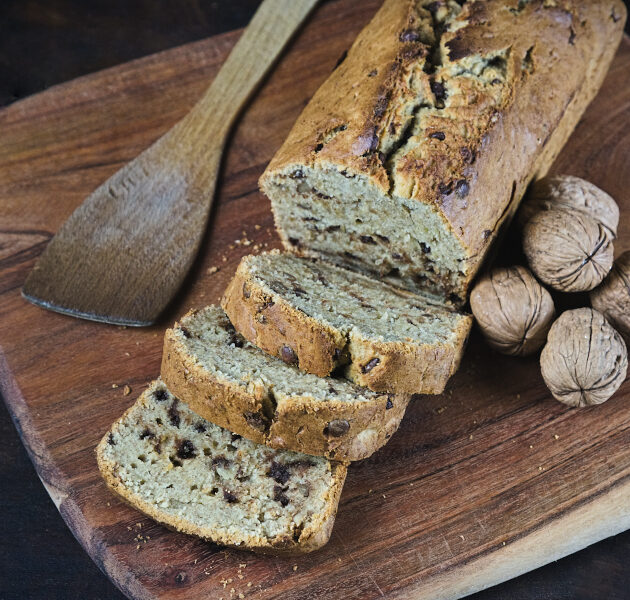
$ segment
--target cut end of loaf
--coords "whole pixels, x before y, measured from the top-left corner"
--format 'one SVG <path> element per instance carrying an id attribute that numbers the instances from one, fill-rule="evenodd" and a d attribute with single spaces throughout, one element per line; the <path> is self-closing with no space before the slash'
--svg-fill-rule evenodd
<path id="1" fill-rule="evenodd" d="M 465 250 L 438 209 L 432 204 L 385 194 L 360 174 L 352 174 L 334 165 L 320 164 L 310 167 L 296 164 L 266 173 L 261 182 L 262 190 L 271 200 L 277 228 L 286 249 L 300 255 L 325 258 L 336 264 L 357 271 L 367 272 L 383 280 L 413 291 L 431 291 L 460 305 L 464 299 L 458 295 L 468 278 Z"/>
<path id="2" fill-rule="evenodd" d="M 97 449 L 98 466 L 109 487 L 135 508 L 162 523 L 179 531 L 226 545 L 268 553 L 296 553 L 313 551 L 329 540 L 346 471 L 342 464 L 290 451 L 274 450 L 247 440 L 201 418 L 171 394 L 159 379 L 151 385 L 104 437 Z"/>

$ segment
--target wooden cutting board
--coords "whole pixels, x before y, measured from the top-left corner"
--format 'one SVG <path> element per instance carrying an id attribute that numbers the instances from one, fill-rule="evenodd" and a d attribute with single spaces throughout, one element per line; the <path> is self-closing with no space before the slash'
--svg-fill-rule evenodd
<path id="1" fill-rule="evenodd" d="M 331 541 L 322 551 L 296 559 L 264 557 L 221 548 L 165 529 L 110 496 L 98 474 L 93 449 L 105 431 L 159 372 L 163 328 L 190 308 L 217 301 L 242 255 L 278 245 L 268 202 L 257 190 L 257 179 L 308 99 L 377 8 L 379 0 L 340 0 L 321 6 L 293 44 L 240 123 L 229 148 L 212 223 L 200 259 L 160 327 L 129 329 L 81 321 L 33 307 L 20 297 L 20 287 L 46 243 L 79 202 L 100 183 L 159 136 L 194 104 L 239 35 L 231 33 L 178 48 L 65 84 L 15 104 L 0 112 L 0 380 L 2 393 L 41 478 L 68 525 L 98 565 L 132 598 L 274 598 L 291 599 L 456 598 L 508 579 L 630 527 L 630 383 L 603 406 L 573 411 L 551 399 L 540 376 L 536 358 L 512 359 L 491 353 L 474 334 L 461 369 L 443 396 L 417 398 L 410 407 L 401 428 L 383 451 L 351 467 Z M 611 193 L 623 207 L 617 253 L 630 248 L 630 167 L 630 41 L 625 39 L 600 95 L 586 113 L 554 170 L 584 176 Z"/>

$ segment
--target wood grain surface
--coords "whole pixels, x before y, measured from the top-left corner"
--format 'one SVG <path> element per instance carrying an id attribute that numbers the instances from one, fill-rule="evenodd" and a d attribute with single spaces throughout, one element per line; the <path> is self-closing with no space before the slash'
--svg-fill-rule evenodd
<path id="1" fill-rule="evenodd" d="M 266 558 L 219 548 L 166 530 L 110 497 L 99 478 L 92 450 L 103 432 L 158 372 L 163 328 L 189 308 L 217 300 L 242 254 L 277 245 L 267 200 L 257 192 L 256 180 L 304 104 L 376 8 L 377 1 L 342 0 L 319 10 L 274 73 L 242 121 L 230 145 L 211 227 L 188 283 L 161 325 L 141 331 L 84 322 L 41 310 L 22 301 L 19 288 L 46 242 L 85 195 L 160 135 L 193 105 L 238 35 L 227 34 L 75 81 L 14 105 L 0 113 L 4 144 L 0 148 L 0 330 L 2 391 L 40 475 L 64 517 L 89 553 L 127 595 L 137 598 L 231 597 L 298 598 L 457 597 L 511 577 L 630 527 L 630 411 L 627 385 L 605 405 L 577 412 L 551 401 L 533 359 L 516 360 L 491 353 L 474 335 L 461 370 L 443 396 L 418 398 L 391 443 L 370 459 L 351 467 L 331 543 L 321 552 L 297 559 Z M 629 42 L 625 39 L 603 90 L 578 127 L 554 170 L 585 176 L 611 193 L 629 211 L 627 157 L 630 142 Z M 622 217 L 617 253 L 630 247 L 630 233 Z"/>

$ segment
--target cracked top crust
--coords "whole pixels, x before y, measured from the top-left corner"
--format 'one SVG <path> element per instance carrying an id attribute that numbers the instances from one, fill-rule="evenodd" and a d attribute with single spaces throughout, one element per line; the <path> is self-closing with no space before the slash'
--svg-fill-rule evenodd
<path id="1" fill-rule="evenodd" d="M 361 34 L 328 80 L 317 91 L 260 181 L 265 192 L 268 177 L 294 167 L 331 168 L 366 179 L 371 187 L 394 199 L 415 200 L 432 205 L 464 249 L 465 263 L 461 269 L 468 284 L 504 217 L 511 214 L 531 177 L 544 174 L 588 102 L 597 90 L 623 30 L 626 9 L 619 0 L 580 2 L 576 0 L 500 0 L 470 1 L 388 0 Z M 569 115 L 560 132 L 551 139 L 565 115 Z"/>

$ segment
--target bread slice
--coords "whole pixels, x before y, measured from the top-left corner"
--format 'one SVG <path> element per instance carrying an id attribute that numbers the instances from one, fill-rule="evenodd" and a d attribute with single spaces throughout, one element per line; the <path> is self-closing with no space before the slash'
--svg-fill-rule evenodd
<path id="1" fill-rule="evenodd" d="M 409 395 L 380 394 L 341 379 L 322 378 L 301 371 L 296 367 L 265 353 L 249 343 L 235 331 L 228 318 L 219 307 L 211 306 L 201 310 L 190 312 L 165 334 L 161 373 L 164 381 L 171 391 L 207 420 L 256 442 L 344 461 L 360 460 L 370 455 L 385 443 L 397 429 L 409 400 Z"/>
<path id="2" fill-rule="evenodd" d="M 441 393 L 450 377 L 458 367 L 472 322 L 471 316 L 450 310 L 429 297 L 402 291 L 380 281 L 318 261 L 275 252 L 243 258 L 232 281 L 225 292 L 222 305 L 237 331 L 261 349 L 305 371 L 321 376 L 328 376 L 337 368 L 344 365 L 346 376 L 357 384 L 381 392 L 404 393 Z"/>
<path id="3" fill-rule="evenodd" d="M 301 255 L 323 257 L 343 266 L 375 274 L 412 291 L 430 288 L 463 304 L 470 284 L 503 225 L 510 220 L 530 180 L 545 174 L 600 86 L 623 33 L 626 10 L 621 0 L 508 1 L 504 0 L 387 0 L 356 40 L 345 57 L 312 98 L 260 180 L 261 189 L 270 198 L 276 223 L 285 248 Z"/>
<path id="4" fill-rule="evenodd" d="M 201 418 L 171 394 L 160 380 L 154 382 L 112 427 L 97 447 L 98 466 L 108 486 L 135 508 L 167 526 L 220 544 L 262 552 L 296 553 L 309 552 L 322 546 L 329 540 L 347 468 L 341 463 L 284 450 L 274 450 L 247 440 Z"/>

